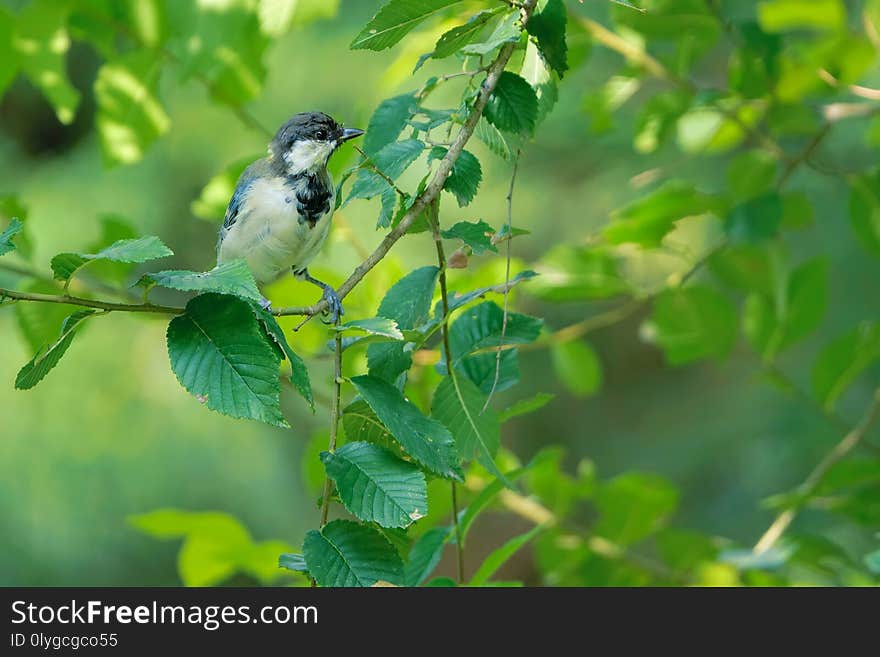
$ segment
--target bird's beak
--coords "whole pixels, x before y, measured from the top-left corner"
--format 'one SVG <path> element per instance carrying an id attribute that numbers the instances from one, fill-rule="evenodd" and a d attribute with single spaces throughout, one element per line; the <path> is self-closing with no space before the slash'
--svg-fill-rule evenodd
<path id="1" fill-rule="evenodd" d="M 364 130 L 352 128 L 344 128 L 341 136 L 338 141 L 341 143 L 355 138 L 360 136 L 364 134 Z"/>

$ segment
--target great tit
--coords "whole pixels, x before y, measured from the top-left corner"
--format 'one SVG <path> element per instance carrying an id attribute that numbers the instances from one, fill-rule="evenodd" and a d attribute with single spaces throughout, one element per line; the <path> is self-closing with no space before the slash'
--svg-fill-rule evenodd
<path id="1" fill-rule="evenodd" d="M 343 312 L 340 298 L 331 286 L 310 276 L 307 266 L 319 252 L 328 235 L 335 204 L 336 189 L 326 167 L 330 157 L 342 143 L 364 134 L 363 130 L 343 127 L 328 115 L 319 112 L 298 113 L 282 125 L 269 146 L 269 156 L 252 163 L 241 175 L 227 209 L 218 242 L 218 264 L 237 259 L 245 259 L 258 285 L 271 282 L 290 269 L 297 278 L 318 285 L 323 291 L 322 299 L 327 301 L 331 321 L 335 323 Z M 263 304 L 267 309 L 271 302 L 264 300 Z"/>

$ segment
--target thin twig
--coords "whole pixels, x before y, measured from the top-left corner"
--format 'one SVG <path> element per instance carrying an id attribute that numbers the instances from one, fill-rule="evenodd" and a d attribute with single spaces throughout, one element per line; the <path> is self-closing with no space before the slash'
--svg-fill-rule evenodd
<path id="1" fill-rule="evenodd" d="M 872 401 L 860 422 L 850 431 L 832 449 L 809 474 L 802 484 L 797 489 L 798 504 L 779 513 L 771 524 L 754 546 L 753 550 L 754 554 L 761 554 L 772 548 L 786 531 L 802 508 L 805 501 L 817 491 L 829 470 L 851 452 L 863 440 L 880 413 L 880 388 L 874 392 Z"/>
<path id="2" fill-rule="evenodd" d="M 507 228 L 505 278 L 505 286 L 503 298 L 503 316 L 498 348 L 496 355 L 495 370 L 493 382 L 483 407 L 481 413 L 486 411 L 497 388 L 500 378 L 502 356 L 508 321 L 509 307 L 509 286 L 511 266 L 512 221 L 513 205 L 513 196 L 518 169 L 521 150 L 517 149 L 514 161 L 508 192 L 506 197 L 507 207 Z"/>
<path id="3" fill-rule="evenodd" d="M 27 301 L 73 305 L 83 307 L 100 309 L 110 312 L 132 312 L 166 314 L 178 315 L 184 313 L 184 308 L 158 305 L 148 303 L 140 304 L 131 304 L 111 302 L 84 298 L 64 294 L 58 295 L 52 295 L 39 293 L 23 292 L 4 288 L 0 288 L 0 298 L 14 299 L 21 301 Z"/>
<path id="4" fill-rule="evenodd" d="M 335 338 L 334 361 L 334 372 L 333 395 L 330 406 L 330 431 L 328 447 L 328 452 L 335 452 L 337 442 L 342 378 L 342 335 L 340 331 L 336 331 Z M 324 483 L 322 500 L 320 525 L 321 529 L 326 525 L 328 517 L 332 485 L 331 477 L 327 476 Z"/>
<path id="5" fill-rule="evenodd" d="M 364 159 L 360 166 L 366 164 L 368 168 L 385 180 L 395 191 L 401 198 L 406 198 L 407 194 L 398 187 L 393 179 L 383 172 L 373 160 L 358 146 L 354 146 L 355 149 Z"/>

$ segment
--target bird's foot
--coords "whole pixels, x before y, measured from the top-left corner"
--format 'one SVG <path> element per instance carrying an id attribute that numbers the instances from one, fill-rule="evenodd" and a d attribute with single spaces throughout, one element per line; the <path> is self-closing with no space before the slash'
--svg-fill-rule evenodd
<path id="1" fill-rule="evenodd" d="M 330 285 L 324 284 L 322 286 L 323 290 L 322 299 L 320 300 L 326 301 L 328 305 L 327 312 L 329 316 L 329 322 L 325 323 L 337 324 L 341 316 L 344 315 L 344 311 L 341 300 L 335 290 Z"/>
<path id="2" fill-rule="evenodd" d="M 271 309 L 272 302 L 268 299 L 263 297 L 260 301 L 259 304 L 262 309 L 266 311 L 270 311 Z"/>

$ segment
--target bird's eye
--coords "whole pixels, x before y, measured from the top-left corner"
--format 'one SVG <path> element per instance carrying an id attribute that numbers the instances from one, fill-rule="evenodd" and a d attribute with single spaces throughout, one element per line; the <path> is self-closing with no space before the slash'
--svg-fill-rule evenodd
<path id="1" fill-rule="evenodd" d="M 327 134 L 325 130 L 319 130 L 316 134 L 317 139 L 320 140 L 324 140 L 327 138 Z"/>

